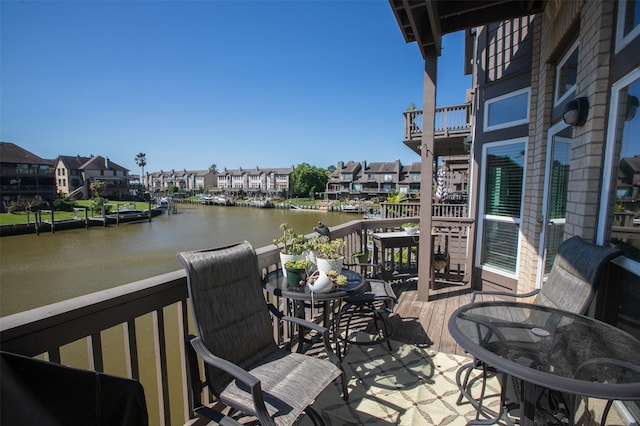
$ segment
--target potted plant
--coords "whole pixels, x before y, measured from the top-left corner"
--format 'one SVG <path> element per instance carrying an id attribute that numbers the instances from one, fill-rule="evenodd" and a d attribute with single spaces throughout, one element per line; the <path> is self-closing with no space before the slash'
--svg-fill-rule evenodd
<path id="1" fill-rule="evenodd" d="M 419 225 L 415 223 L 410 222 L 406 222 L 401 225 L 402 229 L 409 235 L 413 235 L 417 233 L 419 229 Z"/>
<path id="2" fill-rule="evenodd" d="M 307 270 L 311 264 L 309 261 L 303 258 L 303 259 L 294 260 L 290 260 L 286 261 L 284 266 L 287 273 L 286 278 L 288 286 L 295 287 L 304 286 L 307 278 Z"/>
<path id="3" fill-rule="evenodd" d="M 344 258 L 342 251 L 345 244 L 343 239 L 337 239 L 331 240 L 325 236 L 320 236 L 315 243 L 317 266 L 318 270 L 326 272 L 332 270 L 340 271 L 342 269 Z"/>
<path id="4" fill-rule="evenodd" d="M 329 292 L 333 289 L 334 283 L 324 271 L 316 271 L 311 275 L 310 275 L 307 281 L 307 284 L 310 290 L 315 293 L 325 293 Z"/>
<path id="5" fill-rule="evenodd" d="M 364 251 L 360 252 L 352 253 L 352 257 L 355 264 L 366 264 L 368 261 L 368 252 Z"/>
<path id="6" fill-rule="evenodd" d="M 282 232 L 282 236 L 274 239 L 273 244 L 280 248 L 280 261 L 282 266 L 283 274 L 286 278 L 287 274 L 285 263 L 290 260 L 297 260 L 307 258 L 304 254 L 307 249 L 308 242 L 306 238 L 303 234 L 298 234 L 286 223 L 282 223 L 279 228 Z"/>

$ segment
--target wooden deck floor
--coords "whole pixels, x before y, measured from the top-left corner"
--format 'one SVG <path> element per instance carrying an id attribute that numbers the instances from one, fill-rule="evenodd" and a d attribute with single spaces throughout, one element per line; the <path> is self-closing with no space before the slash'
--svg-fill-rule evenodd
<path id="1" fill-rule="evenodd" d="M 429 345 L 432 349 L 442 352 L 460 355 L 465 355 L 465 351 L 454 341 L 448 330 L 448 322 L 451 315 L 457 308 L 470 302 L 471 292 L 467 287 L 459 290 L 449 291 L 447 295 L 427 302 L 417 301 L 417 280 L 395 284 L 394 286 L 399 302 L 392 317 L 392 323 L 394 327 L 393 339 L 403 342 Z"/>

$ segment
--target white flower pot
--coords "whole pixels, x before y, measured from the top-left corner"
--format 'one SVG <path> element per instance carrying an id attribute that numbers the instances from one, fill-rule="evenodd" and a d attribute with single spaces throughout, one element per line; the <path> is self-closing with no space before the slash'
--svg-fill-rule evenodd
<path id="1" fill-rule="evenodd" d="M 403 230 L 409 235 L 414 235 L 418 232 L 419 228 L 420 227 L 403 227 Z"/>
<path id="2" fill-rule="evenodd" d="M 312 265 L 311 265 L 309 269 L 311 272 L 315 272 L 317 269 L 317 261 L 316 254 L 313 250 L 309 250 L 305 252 L 306 259 L 311 262 Z"/>
<path id="3" fill-rule="evenodd" d="M 317 293 L 325 293 L 330 292 L 333 288 L 333 282 L 329 278 L 324 271 L 317 271 L 313 274 L 317 276 L 316 280 L 312 283 L 308 283 L 308 286 L 311 291 Z"/>
<path id="4" fill-rule="evenodd" d="M 280 251 L 280 256 L 281 268 L 283 272 L 284 278 L 285 276 L 286 278 L 287 274 L 285 267 L 286 262 L 290 260 L 296 261 L 297 260 L 305 259 L 307 258 L 303 255 L 294 255 L 284 254 Z"/>
<path id="5" fill-rule="evenodd" d="M 344 257 L 341 257 L 337 259 L 328 259 L 317 257 L 317 267 L 319 271 L 327 272 L 328 271 L 334 270 L 339 273 L 342 269 L 343 265 Z"/>

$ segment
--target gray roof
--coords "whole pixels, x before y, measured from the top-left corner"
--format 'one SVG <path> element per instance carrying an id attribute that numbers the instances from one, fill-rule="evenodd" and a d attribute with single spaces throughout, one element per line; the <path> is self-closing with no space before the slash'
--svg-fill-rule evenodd
<path id="1" fill-rule="evenodd" d="M 79 169 L 88 170 L 114 170 L 119 171 L 128 172 L 129 170 L 106 158 L 101 156 L 96 156 L 91 158 L 79 167 Z"/>
<path id="2" fill-rule="evenodd" d="M 75 170 L 80 169 L 80 167 L 88 161 L 89 161 L 91 157 L 82 157 L 78 155 L 74 156 L 59 156 L 58 161 L 62 162 L 66 167 L 67 169 L 71 169 Z"/>

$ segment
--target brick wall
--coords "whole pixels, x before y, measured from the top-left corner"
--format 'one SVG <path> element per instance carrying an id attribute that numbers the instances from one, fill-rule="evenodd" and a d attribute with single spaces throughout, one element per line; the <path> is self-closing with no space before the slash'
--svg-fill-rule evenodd
<path id="1" fill-rule="evenodd" d="M 531 116 L 527 154 L 527 165 L 526 186 L 522 224 L 518 286 L 519 293 L 535 289 L 540 239 L 545 168 L 549 130 L 553 123 L 555 65 L 570 46 L 578 30 L 579 50 L 578 76 L 575 97 L 588 96 L 591 107 L 586 125 L 573 129 L 573 135 L 565 233 L 569 235 L 579 235 L 587 239 L 594 239 L 597 220 L 598 202 L 601 187 L 602 163 L 606 138 L 605 128 L 608 105 L 609 67 L 613 33 L 614 7 L 612 2 L 575 1 L 571 2 L 550 2 L 545 13 L 537 15 L 532 62 L 532 79 Z"/>

